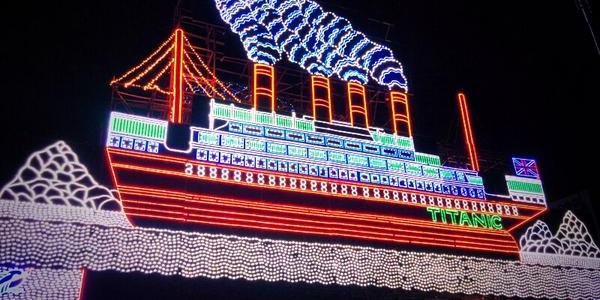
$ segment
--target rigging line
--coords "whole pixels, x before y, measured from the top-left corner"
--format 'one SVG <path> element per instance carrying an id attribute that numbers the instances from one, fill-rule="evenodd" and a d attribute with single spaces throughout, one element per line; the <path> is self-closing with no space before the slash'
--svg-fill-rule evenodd
<path id="1" fill-rule="evenodd" d="M 592 25 L 590 21 L 586 12 L 586 7 L 583 3 L 585 1 L 588 7 L 589 5 L 586 0 L 576 0 L 579 8 L 581 11 L 583 15 L 590 32 L 596 51 L 599 56 L 600 56 L 600 47 L 598 44 L 598 42 L 594 33 Z"/>
<path id="2" fill-rule="evenodd" d="M 146 75 L 149 71 L 153 69 L 169 54 L 174 47 L 175 46 L 171 46 L 168 50 L 144 71 L 139 74 L 134 78 L 123 85 L 127 87 L 135 82 L 139 80 Z"/>
<path id="3" fill-rule="evenodd" d="M 144 89 L 154 89 L 159 88 L 155 83 L 172 65 L 174 63 L 174 59 L 171 59 L 160 72 L 145 85 Z"/>
<path id="4" fill-rule="evenodd" d="M 191 71 L 187 63 L 184 63 L 184 66 L 187 71 L 190 75 L 190 76 L 196 83 L 205 93 L 207 95 L 209 95 L 208 91 L 206 90 L 198 80 L 198 79 Z M 198 74 L 200 74 L 199 78 L 208 86 L 211 88 L 214 93 L 218 96 L 222 98 L 224 98 L 224 96 L 208 83 L 206 78 L 200 73 Z M 196 69 L 195 65 L 193 63 L 191 64 L 194 69 Z"/>
<path id="5" fill-rule="evenodd" d="M 131 69 L 123 75 L 117 79 L 111 81 L 110 83 L 111 85 L 122 80 L 143 66 L 147 63 L 163 49 L 173 38 L 174 34 L 172 34 L 167 40 L 160 45 L 156 51 L 155 51 L 137 66 Z"/>
<path id="6" fill-rule="evenodd" d="M 186 41 L 186 46 L 189 47 L 192 53 L 200 63 L 203 68 L 209 73 L 219 86 L 223 89 L 225 93 L 229 94 L 236 102 L 241 103 L 243 102 L 238 98 L 226 87 L 224 85 L 217 77 L 209 68 L 199 56 L 194 49 L 190 42 L 188 38 L 184 35 L 185 43 Z M 191 63 L 193 64 L 193 62 L 190 58 Z"/>
<path id="7" fill-rule="evenodd" d="M 192 67 L 197 73 L 202 81 L 216 94 L 220 97 L 220 98 L 225 99 L 224 95 L 217 91 L 217 90 L 213 85 L 208 82 L 208 80 L 196 66 L 192 60 L 187 52 L 183 52 L 188 59 Z M 201 85 L 196 78 L 195 74 L 190 70 L 188 65 L 189 64 L 185 63 L 185 67 L 188 72 L 194 80 L 199 85 Z M 207 96 L 209 96 L 209 93 L 206 93 Z M 202 89 L 206 91 L 204 88 Z"/>

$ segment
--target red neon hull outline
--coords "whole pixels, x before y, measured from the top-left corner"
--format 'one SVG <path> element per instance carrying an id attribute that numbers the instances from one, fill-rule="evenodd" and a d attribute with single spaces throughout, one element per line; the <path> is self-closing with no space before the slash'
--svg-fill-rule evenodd
<path id="1" fill-rule="evenodd" d="M 187 163 L 213 165 L 218 165 L 181 158 L 110 148 L 106 148 L 113 177 L 127 215 L 138 218 L 153 219 L 184 223 L 277 232 L 356 239 L 360 240 L 434 246 L 508 254 L 518 254 L 517 243 L 509 232 L 512 228 L 497 230 L 437 223 L 426 220 L 378 214 L 325 209 L 285 204 L 265 203 L 249 199 L 237 199 L 196 194 L 156 188 L 133 186 L 120 182 L 118 174 L 125 170 L 200 180 L 212 180 L 208 177 L 198 177 L 178 171 L 152 168 L 116 162 L 114 156 L 125 156 L 140 159 L 182 164 Z M 417 203 L 370 199 L 366 200 L 420 207 L 428 206 Z M 518 204 L 519 209 L 535 209 L 535 216 L 544 212 L 544 208 Z M 534 216 L 506 216 L 502 217 L 511 217 L 519 221 L 518 226 L 530 220 Z M 228 169 L 246 171 L 250 170 L 227 165 Z M 262 173 L 269 174 L 268 170 L 261 170 Z M 267 185 L 259 187 L 273 188 Z M 247 184 L 254 187 L 258 185 Z"/>

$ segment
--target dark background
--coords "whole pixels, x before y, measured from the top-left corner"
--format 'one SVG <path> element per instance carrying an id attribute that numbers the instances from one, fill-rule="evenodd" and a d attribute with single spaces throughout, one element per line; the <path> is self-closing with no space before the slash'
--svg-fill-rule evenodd
<path id="1" fill-rule="evenodd" d="M 428 1 L 347 1 L 318 1 L 328 9 L 349 19 L 357 29 L 386 42 L 404 66 L 409 83 L 415 139 L 418 150 L 436 153 L 440 142 L 464 151 L 458 124 L 455 95 L 460 89 L 468 95 L 476 143 L 481 152 L 505 162 L 510 167 L 511 155 L 537 158 L 551 212 L 543 218 L 555 231 L 565 210 L 571 209 L 584 221 L 598 243 L 598 168 L 595 144 L 600 136 L 594 128 L 598 118 L 593 102 L 600 99 L 600 58 L 582 14 L 574 0 L 544 1 Z M 66 140 L 98 181 L 110 186 L 103 148 L 110 105 L 109 81 L 140 62 L 172 32 L 176 1 L 112 1 L 21 3 L 11 9 L 3 7 L 2 46 L 3 71 L 0 121 L 3 135 L 0 183 L 8 182 L 30 153 L 58 140 Z M 218 12 L 209 0 L 197 0 L 200 4 L 194 13 L 196 18 L 219 22 Z M 239 40 L 232 34 L 226 40 L 230 48 L 242 49 Z M 598 23 L 597 16 L 592 14 L 592 21 Z"/>

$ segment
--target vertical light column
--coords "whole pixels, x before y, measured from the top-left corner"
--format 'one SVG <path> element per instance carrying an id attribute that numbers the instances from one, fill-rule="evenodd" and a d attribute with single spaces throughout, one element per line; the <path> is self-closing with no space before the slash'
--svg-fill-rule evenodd
<path id="1" fill-rule="evenodd" d="M 171 76 L 171 80 L 172 94 L 170 104 L 170 121 L 174 123 L 183 123 L 183 30 L 179 28 L 175 30 L 175 37 L 173 51 L 173 60 Z"/>
<path id="2" fill-rule="evenodd" d="M 404 132 L 410 137 L 412 137 L 412 132 L 410 114 L 408 102 L 408 97 L 406 93 L 398 91 L 390 91 L 390 101 L 392 117 L 393 129 L 395 134 L 400 134 L 402 126 L 405 128 Z"/>
<path id="3" fill-rule="evenodd" d="M 465 138 L 465 143 L 468 151 L 471 167 L 473 170 L 478 171 L 480 170 L 478 160 L 477 153 L 471 127 L 469 110 L 466 101 L 466 96 L 462 93 L 458 93 L 458 99 L 461 116 L 462 125 Z"/>
<path id="4" fill-rule="evenodd" d="M 275 80 L 274 67 L 266 64 L 255 63 L 253 69 L 253 107 L 257 110 L 266 110 L 270 112 L 275 112 Z"/>
<path id="5" fill-rule="evenodd" d="M 324 110 L 325 117 L 328 117 L 327 121 L 330 122 L 333 120 L 332 114 L 331 97 L 331 93 L 330 82 L 329 78 L 323 76 L 315 75 L 311 75 L 311 90 L 313 110 L 313 117 L 316 121 L 318 119 L 320 120 L 324 118 L 319 118 L 319 115 L 324 115 L 318 113 Z"/>
<path id="6" fill-rule="evenodd" d="M 365 87 L 361 84 L 355 81 L 351 81 L 347 83 L 348 100 L 348 104 L 350 116 L 350 122 L 353 126 L 358 125 L 368 128 L 369 124 L 368 119 L 368 115 L 366 101 L 366 94 Z"/>

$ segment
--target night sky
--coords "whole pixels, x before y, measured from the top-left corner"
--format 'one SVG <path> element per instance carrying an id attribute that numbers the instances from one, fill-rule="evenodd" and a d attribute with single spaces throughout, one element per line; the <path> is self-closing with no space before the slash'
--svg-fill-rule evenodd
<path id="1" fill-rule="evenodd" d="M 597 153 L 591 142 L 600 136 L 592 127 L 597 115 L 591 104 L 600 99 L 600 56 L 596 50 L 589 30 L 574 0 L 544 1 L 383 1 L 340 1 L 318 1 L 328 9 L 348 18 L 358 30 L 379 38 L 386 37 L 386 27 L 373 19 L 392 24 L 387 43 L 404 66 L 409 83 L 417 149 L 436 152 L 436 142 L 443 141 L 463 150 L 458 125 L 455 95 L 460 89 L 467 94 L 473 118 L 475 139 L 480 150 L 491 154 L 509 164 L 511 155 L 537 158 L 547 196 L 552 206 L 558 206 L 547 218 L 553 231 L 558 226 L 559 218 L 569 206 L 585 221 L 598 242 L 598 223 L 594 223 L 593 212 L 598 212 Z M 0 102 L 4 137 L 0 182 L 8 182 L 30 153 L 58 140 L 64 140 L 71 146 L 98 181 L 110 185 L 103 149 L 109 113 L 111 91 L 108 82 L 142 60 L 171 33 L 173 26 L 173 11 L 177 1 L 112 1 L 46 2 L 40 5 L 28 1 L 19 8 L 7 11 L 13 17 L 2 20 L 3 96 Z M 208 0 L 196 0 L 207 4 L 193 13 L 197 19 L 219 20 L 218 13 Z M 228 46 L 241 49 L 241 43 L 231 34 L 227 41 Z M 582 198 L 581 193 L 590 195 L 591 207 Z"/>

